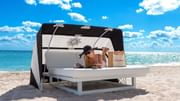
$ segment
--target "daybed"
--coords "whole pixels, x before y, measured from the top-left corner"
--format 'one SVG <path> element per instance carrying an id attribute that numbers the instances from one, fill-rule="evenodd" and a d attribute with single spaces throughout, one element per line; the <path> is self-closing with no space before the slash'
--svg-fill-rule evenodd
<path id="1" fill-rule="evenodd" d="M 71 89 L 70 87 L 66 87 L 62 85 L 60 86 L 59 87 L 67 91 L 73 92 L 74 93 L 78 95 L 90 94 L 91 93 L 106 92 L 113 91 L 131 89 L 129 88 L 134 88 L 136 84 L 136 77 L 143 76 L 145 76 L 149 69 L 147 67 L 138 65 L 129 65 L 125 67 L 104 67 L 100 69 L 82 68 L 73 68 L 73 66 L 77 61 L 77 57 L 79 53 L 79 52 L 72 50 L 64 51 L 52 51 L 46 52 L 45 57 L 46 61 L 46 65 L 48 69 L 49 77 L 51 78 L 50 83 L 52 83 L 52 78 L 56 78 L 73 82 L 77 83 L 77 89 Z M 94 81 L 100 80 L 103 82 L 106 82 L 101 80 L 116 79 L 120 79 L 118 78 L 131 78 L 131 85 L 126 84 L 128 85 L 122 87 L 120 86 L 111 88 L 99 89 L 89 90 L 87 91 L 83 90 L 83 82 Z M 79 63 L 83 64 L 83 62 L 82 60 L 78 60 Z M 107 82 L 112 84 L 115 82 Z"/>

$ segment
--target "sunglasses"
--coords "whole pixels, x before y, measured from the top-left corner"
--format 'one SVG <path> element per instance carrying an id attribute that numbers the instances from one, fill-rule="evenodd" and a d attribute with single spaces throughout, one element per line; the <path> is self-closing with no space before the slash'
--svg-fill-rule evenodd
<path id="1" fill-rule="evenodd" d="M 86 53 L 84 54 L 87 55 L 91 53 L 90 51 Z"/>

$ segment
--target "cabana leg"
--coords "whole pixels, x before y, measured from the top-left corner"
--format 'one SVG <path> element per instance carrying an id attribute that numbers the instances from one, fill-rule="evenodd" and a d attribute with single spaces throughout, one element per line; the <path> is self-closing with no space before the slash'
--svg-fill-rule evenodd
<path id="1" fill-rule="evenodd" d="M 136 87 L 136 78 L 134 77 L 132 77 L 132 86 Z"/>
<path id="2" fill-rule="evenodd" d="M 40 91 L 43 91 L 43 82 L 44 78 L 43 77 L 40 81 L 40 89 L 39 87 Z"/>
<path id="3" fill-rule="evenodd" d="M 77 89 L 78 95 L 81 95 L 82 93 L 82 82 L 77 82 Z"/>
<path id="4" fill-rule="evenodd" d="M 50 76 L 49 79 L 50 81 L 48 82 L 52 83 L 53 81 L 53 77 Z"/>

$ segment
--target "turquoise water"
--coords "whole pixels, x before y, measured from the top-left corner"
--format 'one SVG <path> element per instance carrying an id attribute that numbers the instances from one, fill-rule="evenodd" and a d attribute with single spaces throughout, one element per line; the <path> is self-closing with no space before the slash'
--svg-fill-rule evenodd
<path id="1" fill-rule="evenodd" d="M 176 64 L 180 64 L 180 52 L 175 52 L 177 53 L 173 52 L 135 52 L 137 53 L 133 52 L 128 52 L 130 53 L 126 53 L 126 58 L 127 64 L 131 65 L 135 64 L 146 65 L 163 64 L 168 64 L 172 63 Z"/>
<path id="2" fill-rule="evenodd" d="M 0 51 L 0 71 L 20 71 L 29 70 L 30 68 L 32 53 L 32 51 Z"/>
<path id="3" fill-rule="evenodd" d="M 180 65 L 180 51 L 179 53 L 161 52 L 127 52 L 126 55 L 126 63 L 130 65 L 135 65 L 133 64 L 140 65 L 145 65 L 160 64 L 177 63 L 179 63 Z M 31 61 L 32 51 L 0 51 L 0 71 L 25 71 L 30 70 Z"/>

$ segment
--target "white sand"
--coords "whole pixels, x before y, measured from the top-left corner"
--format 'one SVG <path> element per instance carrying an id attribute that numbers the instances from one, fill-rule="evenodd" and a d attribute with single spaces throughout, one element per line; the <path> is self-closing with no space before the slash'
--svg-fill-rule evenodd
<path id="1" fill-rule="evenodd" d="M 44 92 L 40 92 L 40 91 L 29 85 L 29 78 L 30 76 L 28 72 L 22 73 L 0 73 L 0 101 L 180 101 L 180 68 L 179 66 L 173 67 L 168 66 L 170 67 L 151 67 L 150 72 L 145 77 L 141 77 L 137 78 L 137 89 L 128 90 L 124 91 L 119 91 L 110 93 L 106 93 L 94 94 L 82 96 L 78 96 L 53 87 L 48 85 L 45 86 L 45 88 Z"/>

